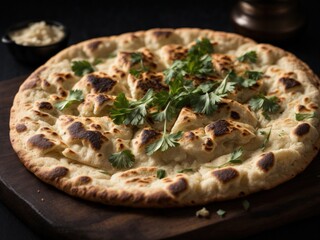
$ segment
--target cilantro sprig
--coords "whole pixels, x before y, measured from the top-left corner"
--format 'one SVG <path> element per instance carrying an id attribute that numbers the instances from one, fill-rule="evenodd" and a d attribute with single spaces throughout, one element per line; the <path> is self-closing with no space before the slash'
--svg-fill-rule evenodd
<path id="1" fill-rule="evenodd" d="M 251 51 L 247 52 L 241 56 L 236 59 L 240 62 L 255 63 L 256 63 L 257 59 L 257 55 L 256 51 Z"/>
<path id="2" fill-rule="evenodd" d="M 130 150 L 123 150 L 123 151 L 111 154 L 109 158 L 108 159 L 111 164 L 114 168 L 121 169 L 126 169 L 130 168 L 134 165 L 135 161 L 135 157 L 134 156 L 131 152 Z"/>
<path id="3" fill-rule="evenodd" d="M 197 40 L 196 44 L 190 48 L 185 59 L 175 61 L 168 69 L 164 71 L 166 84 L 167 83 L 176 78 L 182 78 L 187 75 L 191 76 L 202 77 L 208 76 L 213 74 L 214 72 L 211 55 L 214 51 L 213 47 L 211 43 L 206 37 L 201 40 Z"/>
<path id="4" fill-rule="evenodd" d="M 158 179 L 161 179 L 165 177 L 166 175 L 166 171 L 163 169 L 158 169 L 156 173 Z"/>
<path id="5" fill-rule="evenodd" d="M 264 138 L 263 142 L 261 146 L 261 149 L 264 151 L 267 146 L 268 143 L 271 135 L 272 128 L 269 128 L 271 129 L 267 132 L 263 131 L 260 131 L 260 134 L 264 136 Z"/>
<path id="6" fill-rule="evenodd" d="M 243 150 L 241 147 L 232 152 L 229 160 L 225 163 L 217 167 L 220 168 L 226 166 L 230 164 L 239 164 L 243 162 L 242 160 Z"/>
<path id="7" fill-rule="evenodd" d="M 205 82 L 196 87 L 192 81 L 187 79 L 191 76 L 208 76 L 214 72 L 210 55 L 213 51 L 212 45 L 208 39 L 204 38 L 196 43 L 188 52 L 186 59 L 175 61 L 172 66 L 164 72 L 166 81 L 169 87 L 169 91 L 163 91 L 155 93 L 150 89 L 143 98 L 136 101 L 129 101 L 123 93 L 119 94 L 114 102 L 114 106 L 111 111 L 111 117 L 116 124 L 136 125 L 140 125 L 145 123 L 149 113 L 147 109 L 152 108 L 157 110 L 150 115 L 154 121 L 164 122 L 163 131 L 161 138 L 146 147 L 146 154 L 151 155 L 157 151 L 165 151 L 169 148 L 179 146 L 179 140 L 182 136 L 182 132 L 173 133 L 167 132 L 167 122 L 176 117 L 183 106 L 191 106 L 195 112 L 207 114 L 212 114 L 218 108 L 217 104 L 230 92 L 234 90 L 235 83 L 229 80 L 229 74 L 220 82 L 213 83 Z M 131 53 L 131 61 L 132 65 L 140 63 L 143 72 L 143 57 L 141 53 Z"/>
<path id="8" fill-rule="evenodd" d="M 245 71 L 245 73 L 241 76 L 238 75 L 233 71 L 232 70 L 229 74 L 230 80 L 236 83 L 240 86 L 246 88 L 248 88 L 256 84 L 259 79 L 261 79 L 262 75 L 262 72 L 256 71 Z"/>
<path id="9" fill-rule="evenodd" d="M 130 60 L 132 65 L 139 64 L 140 64 L 140 67 L 137 69 L 131 68 L 129 71 L 130 74 L 137 78 L 141 76 L 140 75 L 144 72 L 147 72 L 149 69 L 144 65 L 143 58 L 143 54 L 138 52 L 134 52 L 130 54 L 131 58 Z"/>
<path id="10" fill-rule="evenodd" d="M 144 124 L 147 113 L 147 108 L 153 99 L 152 100 L 153 94 L 153 90 L 148 90 L 148 91 L 144 96 L 144 97 L 139 100 L 129 102 L 124 93 L 120 93 L 116 98 L 114 103 L 114 107 L 111 109 L 110 113 L 111 117 L 116 124 L 135 125 L 139 125 Z"/>
<path id="11" fill-rule="evenodd" d="M 80 60 L 82 61 L 72 61 L 71 66 L 72 71 L 74 72 L 76 76 L 80 76 L 80 77 L 84 75 L 89 73 L 94 72 L 94 68 L 89 62 L 85 60 Z"/>
<path id="12" fill-rule="evenodd" d="M 270 118 L 269 114 L 273 114 L 278 112 L 280 110 L 280 106 L 278 103 L 279 99 L 275 96 L 269 97 L 267 97 L 261 94 L 260 95 L 253 97 L 249 102 L 249 104 L 252 110 L 257 111 L 261 109 L 262 109 L 262 113 L 264 117 L 268 120 L 270 120 Z"/>
<path id="13" fill-rule="evenodd" d="M 192 172 L 195 170 L 191 168 L 186 168 L 184 169 L 178 170 L 177 173 L 181 173 Z"/>
<path id="14" fill-rule="evenodd" d="M 227 96 L 228 93 L 234 90 L 234 86 L 235 84 L 234 82 L 230 82 L 228 81 L 229 75 L 229 73 L 220 84 L 218 87 L 214 88 L 215 84 L 213 83 L 207 83 L 201 84 L 199 87 L 192 92 L 196 93 L 191 96 L 191 105 L 195 112 L 199 113 L 203 113 L 207 115 L 211 115 L 216 109 L 217 111 L 218 106 L 217 104 L 221 101 L 223 97 Z"/>
<path id="15" fill-rule="evenodd" d="M 83 92 L 80 90 L 71 90 L 69 94 L 66 99 L 62 101 L 55 104 L 55 107 L 60 110 L 62 110 L 66 108 L 75 103 L 79 103 L 83 101 L 84 99 Z"/>
<path id="16" fill-rule="evenodd" d="M 295 113 L 295 119 L 298 121 L 304 121 L 302 120 L 314 118 L 316 117 L 316 112 L 311 112 L 313 113 Z"/>

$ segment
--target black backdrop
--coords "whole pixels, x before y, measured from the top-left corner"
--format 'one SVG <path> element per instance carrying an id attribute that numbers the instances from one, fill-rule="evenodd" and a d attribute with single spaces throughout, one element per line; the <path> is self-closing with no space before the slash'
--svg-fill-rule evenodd
<path id="1" fill-rule="evenodd" d="M 212 1 L 205 1 L 197 0 L 180 3 L 172 1 L 131 1 L 116 0 L 112 1 L 50 1 L 18 1 L 10 0 L 0 4 L 0 34 L 2 35 L 7 27 L 16 22 L 31 19 L 50 19 L 60 21 L 70 29 L 71 34 L 69 44 L 71 44 L 94 37 L 105 36 L 158 27 L 191 27 L 206 28 L 224 31 L 234 31 L 230 19 L 230 12 L 235 2 L 230 0 Z M 320 73 L 320 9 L 317 5 L 317 1 L 303 1 L 302 7 L 308 18 L 308 23 L 307 27 L 301 36 L 293 41 L 276 44 L 293 53 L 303 60 L 318 74 Z M 285 226 L 250 237 L 250 239 L 292 238 L 294 237 L 312 239 L 319 239 L 320 227 L 320 216 L 295 222 Z M 11 239 L 16 240 L 29 239 L 41 239 L 19 220 L 19 217 L 14 215 L 0 202 L 0 239 Z M 16 62 L 3 44 L 0 44 L 0 81 L 33 72 L 34 68 L 25 66 Z"/>

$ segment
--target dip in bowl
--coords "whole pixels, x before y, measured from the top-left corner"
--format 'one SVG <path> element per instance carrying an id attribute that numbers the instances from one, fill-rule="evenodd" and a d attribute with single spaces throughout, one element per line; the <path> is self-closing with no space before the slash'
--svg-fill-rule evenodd
<path id="1" fill-rule="evenodd" d="M 10 51 L 16 59 L 20 62 L 31 65 L 37 65 L 42 64 L 51 57 L 58 52 L 67 46 L 68 42 L 69 35 L 67 30 L 65 26 L 61 23 L 54 21 L 48 20 L 43 21 L 31 21 L 21 22 L 11 26 L 7 30 L 2 38 L 2 42 L 7 45 Z"/>

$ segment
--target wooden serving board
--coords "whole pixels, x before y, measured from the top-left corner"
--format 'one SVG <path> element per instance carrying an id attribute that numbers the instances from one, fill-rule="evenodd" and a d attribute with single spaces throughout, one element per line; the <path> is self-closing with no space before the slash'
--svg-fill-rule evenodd
<path id="1" fill-rule="evenodd" d="M 192 238 L 203 239 L 226 239 L 244 237 L 265 230 L 280 226 L 292 221 L 320 214 L 320 181 L 317 176 L 320 172 L 320 159 L 319 155 L 306 170 L 294 179 L 271 190 L 257 193 L 245 198 L 251 203 L 249 211 L 245 211 L 242 206 L 242 199 L 210 204 L 205 207 L 210 211 L 211 215 L 209 219 L 200 219 L 195 217 L 195 212 L 203 206 L 167 209 L 138 209 L 123 207 L 114 207 L 97 204 L 70 197 L 66 194 L 42 182 L 24 168 L 10 145 L 8 124 L 9 113 L 13 98 L 24 78 L 24 76 L 0 82 L 0 199 L 19 216 L 27 225 L 46 238 L 81 239 L 157 239 L 161 238 L 188 239 Z M 215 213 L 219 209 L 223 209 L 228 213 L 222 218 Z"/>

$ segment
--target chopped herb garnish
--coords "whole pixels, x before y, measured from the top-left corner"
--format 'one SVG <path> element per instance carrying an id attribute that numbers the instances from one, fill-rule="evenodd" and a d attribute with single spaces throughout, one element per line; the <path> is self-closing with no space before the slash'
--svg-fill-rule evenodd
<path id="1" fill-rule="evenodd" d="M 210 115 L 218 108 L 217 103 L 219 103 L 222 99 L 224 97 L 230 92 L 234 90 L 234 85 L 236 84 L 232 82 L 228 82 L 229 74 L 228 74 L 216 89 L 213 88 L 215 84 L 211 83 L 205 83 L 200 85 L 194 92 L 198 92 L 191 97 L 191 105 L 194 111 L 198 113 L 203 113 L 207 115 Z"/>
<path id="2" fill-rule="evenodd" d="M 126 169 L 131 168 L 134 164 L 135 160 L 134 156 L 131 152 L 130 150 L 124 150 L 122 151 L 117 153 L 113 153 L 109 158 L 109 161 L 114 168 L 121 169 Z"/>
<path id="3" fill-rule="evenodd" d="M 162 151 L 166 151 L 168 148 L 173 147 L 179 146 L 178 140 L 180 139 L 183 133 L 183 132 L 180 131 L 176 133 L 174 133 L 168 134 L 165 130 L 164 133 L 160 139 L 151 144 L 146 147 L 146 152 L 148 155 L 152 155 L 155 152 L 159 150 Z"/>
<path id="4" fill-rule="evenodd" d="M 271 133 L 272 128 L 271 127 L 268 133 L 264 131 L 260 131 L 260 134 L 264 136 L 264 140 L 262 145 L 261 146 L 262 150 L 264 151 L 269 141 Z"/>
<path id="5" fill-rule="evenodd" d="M 243 149 L 241 147 L 239 148 L 233 152 L 232 152 L 230 160 L 227 162 L 232 163 L 236 163 L 234 164 L 242 163 L 242 162 L 241 158 L 243 153 Z"/>
<path id="6" fill-rule="evenodd" d="M 241 56 L 237 58 L 238 61 L 243 62 L 252 63 L 256 63 L 257 59 L 257 55 L 256 51 L 250 51 Z"/>
<path id="7" fill-rule="evenodd" d="M 230 74 L 230 79 L 231 81 L 236 83 L 240 86 L 246 88 L 248 88 L 256 84 L 258 80 L 262 77 L 263 73 L 262 72 L 254 71 L 245 71 L 245 73 L 241 76 L 237 75 L 234 71 L 232 71 L 228 74 Z"/>
<path id="8" fill-rule="evenodd" d="M 269 114 L 273 114 L 278 112 L 280 110 L 280 106 L 278 103 L 279 99 L 275 96 L 269 97 L 267 97 L 261 94 L 260 95 L 253 97 L 249 102 L 249 104 L 252 110 L 257 111 L 260 109 L 262 109 L 263 116 L 267 119 L 270 120 L 270 118 Z"/>
<path id="9" fill-rule="evenodd" d="M 316 113 L 314 112 L 312 113 L 295 113 L 295 119 L 298 121 L 302 121 L 306 119 L 314 118 L 316 117 Z"/>
<path id="10" fill-rule="evenodd" d="M 243 200 L 242 203 L 242 205 L 245 211 L 248 211 L 250 207 L 250 202 L 247 200 Z"/>
<path id="11" fill-rule="evenodd" d="M 124 93 L 120 93 L 116 98 L 114 103 L 114 107 L 111 109 L 110 114 L 111 117 L 116 124 L 135 125 L 139 125 L 144 124 L 146 115 L 147 115 L 147 108 L 148 104 L 150 104 L 152 100 L 153 92 L 152 90 L 148 90 L 144 97 L 139 100 L 129 102 Z"/>
<path id="12" fill-rule="evenodd" d="M 72 63 L 71 68 L 73 72 L 74 72 L 76 76 L 82 76 L 89 73 L 94 72 L 94 68 L 93 67 L 89 62 L 85 60 L 80 60 L 82 61 L 72 61 Z"/>
<path id="13" fill-rule="evenodd" d="M 156 173 L 157 177 L 157 178 L 161 179 L 165 177 L 166 175 L 166 171 L 162 169 L 158 169 Z"/>
<path id="14" fill-rule="evenodd" d="M 217 167 L 220 168 L 230 164 L 239 164 L 243 162 L 242 160 L 243 150 L 241 147 L 237 149 L 231 153 L 231 156 L 229 160 L 225 163 Z"/>
<path id="15" fill-rule="evenodd" d="M 112 174 L 106 171 L 102 170 L 103 171 L 98 171 L 101 173 L 107 175 L 112 175 Z"/>
<path id="16" fill-rule="evenodd" d="M 226 211 L 222 209 L 220 209 L 216 211 L 217 215 L 221 216 L 219 217 L 224 217 L 226 213 Z"/>
<path id="17" fill-rule="evenodd" d="M 148 68 L 144 66 L 143 58 L 143 54 L 141 53 L 131 53 L 131 64 L 134 65 L 139 63 L 140 64 L 140 68 L 136 69 L 131 68 L 129 71 L 130 74 L 137 78 L 141 76 L 140 75 L 144 72 L 147 72 L 149 70 Z"/>
<path id="18" fill-rule="evenodd" d="M 184 169 L 177 171 L 177 173 L 182 173 L 191 172 L 195 171 L 191 168 L 188 168 Z"/>
<path id="19" fill-rule="evenodd" d="M 213 47 L 209 39 L 203 38 L 202 40 L 198 40 L 195 45 L 191 47 L 185 59 L 175 61 L 168 69 L 164 71 L 166 84 L 173 80 L 171 79 L 184 77 L 186 75 L 194 76 L 199 77 L 203 77 L 211 75 L 214 73 L 211 56 L 209 55 L 213 53 Z"/>
<path id="20" fill-rule="evenodd" d="M 191 56 L 202 56 L 208 54 L 212 54 L 214 50 L 212 45 L 209 39 L 205 38 L 201 39 L 203 40 L 197 40 L 195 45 L 192 46 L 188 52 L 188 55 Z"/>
<path id="21" fill-rule="evenodd" d="M 103 60 L 99 58 L 95 58 L 97 59 L 94 59 L 93 63 L 91 64 L 96 65 L 103 63 Z"/>
<path id="22" fill-rule="evenodd" d="M 115 53 L 111 53 L 106 57 L 109 58 L 114 58 L 118 55 Z"/>
<path id="23" fill-rule="evenodd" d="M 165 151 L 169 148 L 178 146 L 183 133 L 182 132 L 172 133 L 167 133 L 167 122 L 176 117 L 183 106 L 191 106 L 195 112 L 207 114 L 212 114 L 218 107 L 218 103 L 230 92 L 234 90 L 235 83 L 228 80 L 229 74 L 219 84 L 212 82 L 207 82 L 203 83 L 198 86 L 194 86 L 192 81 L 185 79 L 186 74 L 189 77 L 195 76 L 202 77 L 207 76 L 213 73 L 213 68 L 210 54 L 214 51 L 209 39 L 203 39 L 195 44 L 188 52 L 186 59 L 175 61 L 171 67 L 164 72 L 166 81 L 169 87 L 169 91 L 163 91 L 155 93 L 150 89 L 143 98 L 135 101 L 129 101 L 123 93 L 119 94 L 114 102 L 114 106 L 111 110 L 111 117 L 116 124 L 123 124 L 140 125 L 145 123 L 150 106 L 158 111 L 150 114 L 154 121 L 164 122 L 163 133 L 161 138 L 146 147 L 146 154 L 151 155 L 157 151 Z M 140 76 L 141 72 L 146 70 L 143 64 L 143 57 L 142 53 L 131 53 L 131 65 L 140 64 L 141 69 L 130 69 L 132 75 Z"/>
<path id="24" fill-rule="evenodd" d="M 84 99 L 83 92 L 80 90 L 71 90 L 69 94 L 66 99 L 62 101 L 55 104 L 55 107 L 60 110 L 62 110 L 68 107 L 74 103 L 79 103 L 83 101 Z"/>

